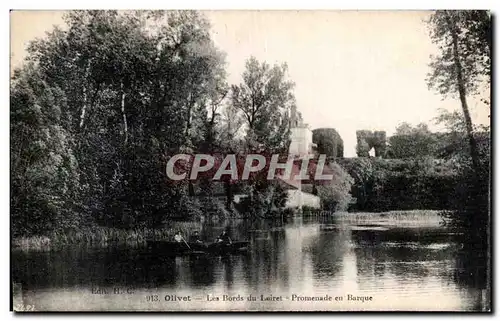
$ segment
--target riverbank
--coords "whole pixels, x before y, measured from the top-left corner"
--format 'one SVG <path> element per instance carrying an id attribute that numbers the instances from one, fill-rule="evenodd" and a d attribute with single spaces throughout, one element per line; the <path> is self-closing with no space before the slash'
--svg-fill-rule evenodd
<path id="1" fill-rule="evenodd" d="M 201 222 L 170 222 L 165 227 L 153 229 L 149 228 L 124 229 L 105 227 L 97 227 L 61 232 L 54 232 L 47 235 L 39 236 L 18 237 L 13 239 L 11 246 L 13 250 L 34 251 L 41 251 L 48 250 L 62 246 L 73 245 L 98 246 L 105 247 L 111 245 L 117 245 L 124 244 L 132 246 L 144 245 L 148 239 L 171 240 L 177 231 L 181 231 L 185 238 L 187 239 L 193 231 L 201 229 Z"/>
<path id="2" fill-rule="evenodd" d="M 44 251 L 63 246 L 74 245 L 79 245 L 97 247 L 106 247 L 112 245 L 117 245 L 140 246 L 145 244 L 147 239 L 168 240 L 172 240 L 176 232 L 180 230 L 187 240 L 191 233 L 196 230 L 200 231 L 202 227 L 202 222 L 176 222 L 174 221 L 161 228 L 153 229 L 149 228 L 123 229 L 104 227 L 97 227 L 82 229 L 77 231 L 55 232 L 48 235 L 40 236 L 21 237 L 12 239 L 12 249 L 26 251 Z M 349 224 L 363 224 L 367 223 L 388 226 L 410 226 L 433 227 L 442 225 L 443 219 L 440 215 L 440 211 L 434 210 L 411 210 L 409 211 L 395 211 L 376 213 L 369 213 L 365 212 L 353 213 L 343 212 L 331 213 L 331 217 L 344 223 Z M 312 217 L 306 215 L 303 217 Z"/>

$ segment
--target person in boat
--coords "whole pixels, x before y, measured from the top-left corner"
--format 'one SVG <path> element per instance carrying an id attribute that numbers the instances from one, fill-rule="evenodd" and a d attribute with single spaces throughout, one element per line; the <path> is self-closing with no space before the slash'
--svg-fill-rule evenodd
<path id="1" fill-rule="evenodd" d="M 203 243 L 200 236 L 198 231 L 196 231 L 192 234 L 190 238 L 190 242 L 193 243 L 201 244 Z"/>
<path id="2" fill-rule="evenodd" d="M 175 234 L 174 238 L 175 242 L 179 243 L 183 243 L 184 242 L 184 238 L 182 236 L 181 231 L 179 231 Z"/>
<path id="3" fill-rule="evenodd" d="M 223 230 L 223 231 L 219 237 L 217 239 L 217 243 L 223 245 L 228 245 L 232 243 L 231 238 L 229 236 L 228 232 L 225 230 Z"/>

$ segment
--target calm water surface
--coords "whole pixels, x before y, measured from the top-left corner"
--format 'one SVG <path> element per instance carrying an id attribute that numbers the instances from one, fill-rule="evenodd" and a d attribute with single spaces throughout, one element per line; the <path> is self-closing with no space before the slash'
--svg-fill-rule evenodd
<path id="1" fill-rule="evenodd" d="M 365 224 L 335 220 L 308 220 L 297 218 L 285 223 L 236 221 L 231 223 L 233 238 L 250 241 L 249 253 L 234 256 L 168 257 L 149 252 L 144 246 L 111 246 L 104 248 L 73 247 L 49 252 L 14 252 L 12 256 L 13 278 L 19 291 L 14 296 L 14 301 L 34 306 L 36 310 L 135 310 L 161 310 L 166 311 L 185 310 L 257 310 L 261 311 L 282 310 L 328 310 L 332 311 L 359 310 L 481 310 L 485 294 L 479 287 L 460 281 L 463 274 L 472 275 L 480 269 L 472 262 L 460 263 L 460 247 L 453 240 L 451 234 L 445 228 L 427 224 Z M 206 240 L 213 240 L 223 227 L 219 224 L 203 224 L 202 235 Z M 325 301 L 305 301 L 312 296 L 332 299 Z M 270 297 L 275 301 L 261 301 Z"/>

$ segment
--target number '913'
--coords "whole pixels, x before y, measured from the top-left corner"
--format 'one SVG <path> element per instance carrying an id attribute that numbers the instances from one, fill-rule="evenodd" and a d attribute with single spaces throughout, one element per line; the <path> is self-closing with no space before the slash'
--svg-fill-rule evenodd
<path id="1" fill-rule="evenodd" d="M 146 297 L 146 301 L 149 302 L 155 302 L 159 301 L 159 299 L 158 295 L 147 295 Z"/>

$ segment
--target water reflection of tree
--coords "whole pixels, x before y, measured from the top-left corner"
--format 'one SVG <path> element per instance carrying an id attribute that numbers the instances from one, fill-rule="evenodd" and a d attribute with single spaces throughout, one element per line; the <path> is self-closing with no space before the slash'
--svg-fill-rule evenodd
<path id="1" fill-rule="evenodd" d="M 169 284 L 167 285 L 176 284 L 178 271 L 174 258 L 165 257 L 158 253 L 153 253 L 137 249 L 125 248 L 110 248 L 105 251 L 90 252 L 84 262 L 95 262 L 93 266 L 89 266 L 90 273 L 80 273 L 81 275 L 88 274 L 93 282 L 98 281 L 110 286 L 117 285 L 148 285 L 154 287 Z"/>
<path id="2" fill-rule="evenodd" d="M 361 286 L 364 282 L 368 287 L 374 278 L 380 279 L 389 273 L 403 280 L 417 282 L 431 276 L 452 278 L 452 265 L 447 268 L 447 263 L 454 258 L 456 248 L 452 246 L 450 235 L 444 231 L 427 231 L 412 229 L 379 230 L 381 231 L 367 230 L 352 231 L 352 239 L 356 245 L 355 249 L 358 279 Z M 437 249 L 430 245 L 438 245 Z"/>
<path id="3" fill-rule="evenodd" d="M 473 179 L 475 175 L 470 174 L 471 177 L 465 176 L 457 188 L 458 192 L 455 198 L 454 210 L 447 213 L 450 220 L 450 228 L 456 231 L 455 243 L 462 245 L 456 256 L 456 268 L 455 281 L 461 285 L 480 292 L 482 297 L 478 301 L 476 305 L 476 310 L 489 310 L 491 298 L 490 293 L 491 289 L 489 273 L 491 266 L 491 261 L 489 257 L 491 252 L 490 243 L 491 237 L 489 233 L 491 232 L 489 201 L 489 174 L 488 167 L 484 166 L 483 170 L 479 174 L 481 179 Z"/>
<path id="4" fill-rule="evenodd" d="M 342 260 L 345 253 L 347 251 L 348 237 L 345 230 L 337 230 L 330 232 L 322 232 L 318 235 L 317 239 L 309 249 L 309 251 L 312 255 L 313 272 L 316 277 L 323 278 L 334 278 L 342 268 Z"/>
<path id="5" fill-rule="evenodd" d="M 120 248 L 94 249 L 78 248 L 73 247 L 66 249 L 62 249 L 56 252 L 41 252 L 19 253 L 13 256 L 14 265 L 19 268 L 13 269 L 13 282 L 22 282 L 26 289 L 31 287 L 38 288 L 84 286 L 107 286 L 126 285 L 155 286 L 176 283 L 176 269 L 175 262 L 170 258 L 161 257 L 156 254 L 142 252 L 136 249 Z"/>
<path id="6" fill-rule="evenodd" d="M 224 278 L 227 288 L 230 289 L 233 287 L 234 279 L 234 268 L 235 260 L 230 256 L 224 256 L 220 258 L 223 265 L 224 271 Z"/>
<path id="7" fill-rule="evenodd" d="M 254 237 L 252 241 L 251 254 L 248 258 L 247 264 L 249 265 L 245 272 L 246 280 L 255 287 L 274 285 L 278 282 L 282 282 L 285 287 L 288 286 L 288 281 L 289 277 L 284 250 L 286 241 L 285 236 L 285 230 L 278 228 L 273 228 L 265 230 L 259 230 L 258 237 Z"/>
<path id="8" fill-rule="evenodd" d="M 199 286 L 206 286 L 211 285 L 215 283 L 214 267 L 215 263 L 213 257 L 202 256 L 189 257 L 189 270 L 191 277 L 192 282 L 192 286 L 196 287 Z"/>
<path id="9" fill-rule="evenodd" d="M 488 276 L 487 272 L 489 263 L 487 255 L 486 244 L 481 243 L 486 241 L 483 239 L 468 242 L 462 240 L 463 248 L 458 251 L 455 262 L 456 266 L 456 272 L 454 275 L 455 282 L 476 292 L 477 298 L 475 302 L 474 310 L 479 311 L 488 311 L 490 304 L 490 297 L 488 286 Z"/>

